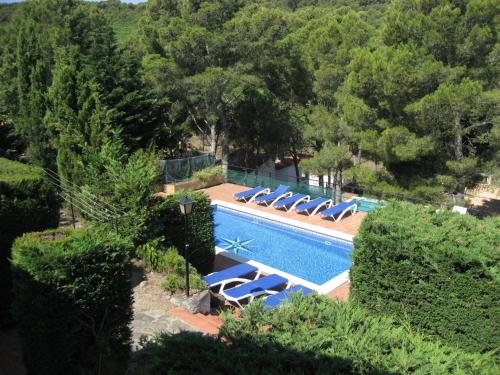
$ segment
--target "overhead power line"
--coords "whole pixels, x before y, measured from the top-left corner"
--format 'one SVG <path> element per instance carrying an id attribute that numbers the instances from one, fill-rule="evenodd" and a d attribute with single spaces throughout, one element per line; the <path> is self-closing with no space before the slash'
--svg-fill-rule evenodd
<path id="1" fill-rule="evenodd" d="M 115 206 L 88 192 L 83 190 L 78 186 L 67 179 L 59 176 L 56 172 L 47 168 L 45 171 L 49 181 L 56 187 L 58 195 L 70 205 L 71 209 L 75 208 L 91 219 L 101 222 L 108 222 L 119 218 L 126 215 L 125 211 Z"/>

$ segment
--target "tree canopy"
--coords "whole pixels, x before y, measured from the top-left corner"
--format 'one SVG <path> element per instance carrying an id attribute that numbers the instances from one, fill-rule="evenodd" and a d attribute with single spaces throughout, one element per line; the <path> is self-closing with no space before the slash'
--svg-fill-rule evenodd
<path id="1" fill-rule="evenodd" d="M 200 1 L 152 0 L 138 7 L 112 2 L 92 4 L 74 0 L 29 1 L 13 12 L 11 6 L 2 12 L 0 59 L 0 130 L 2 150 L 12 148 L 24 153 L 36 164 L 59 167 L 61 173 L 76 175 L 105 144 L 114 143 L 122 155 L 154 143 L 168 157 L 175 157 L 193 135 L 209 142 L 211 152 L 220 153 L 225 169 L 230 163 L 251 167 L 260 154 L 272 158 L 290 155 L 295 163 L 297 180 L 304 171 L 328 177 L 328 183 L 338 186 L 348 177 L 365 189 L 390 191 L 426 199 L 442 197 L 445 192 L 463 194 L 465 187 L 475 183 L 478 174 L 498 171 L 499 83 L 498 3 L 492 0 L 410 0 L 376 1 L 346 0 L 302 1 L 204 0 Z M 116 24 L 127 22 L 136 32 L 124 33 Z"/>

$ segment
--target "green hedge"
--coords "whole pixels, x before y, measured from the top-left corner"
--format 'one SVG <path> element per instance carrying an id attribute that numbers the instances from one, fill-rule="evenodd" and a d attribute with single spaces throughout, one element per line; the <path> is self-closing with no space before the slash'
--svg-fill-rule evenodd
<path id="1" fill-rule="evenodd" d="M 112 232 L 93 229 L 88 231 L 54 230 L 27 234 L 16 240 L 13 246 L 12 265 L 15 300 L 13 306 L 13 313 L 18 322 L 23 349 L 24 361 L 29 373 L 46 375 L 73 374 L 117 374 L 124 373 L 127 363 L 131 333 L 128 325 L 132 317 L 132 294 L 130 280 L 129 244 Z"/>
<path id="2" fill-rule="evenodd" d="M 11 287 L 8 258 L 10 257 L 11 246 L 15 238 L 26 232 L 35 231 L 56 227 L 59 219 L 59 201 L 55 190 L 45 177 L 43 171 L 39 168 L 6 159 L 0 157 L 0 275 L 0 295 L 2 296 L 0 304 L 0 326 L 8 320 L 8 310 L 11 300 Z"/>
<path id="3" fill-rule="evenodd" d="M 498 299 L 500 292 L 498 269 L 498 260 L 500 256 L 500 217 L 480 220 L 468 215 L 461 215 L 449 212 L 436 212 L 435 208 L 396 202 L 381 209 L 374 210 L 363 222 L 359 234 L 354 240 L 353 265 L 350 272 L 352 301 L 373 313 L 391 315 L 400 321 L 409 321 L 411 325 L 425 333 L 441 338 L 444 342 L 458 346 L 468 351 L 481 352 L 497 349 L 500 345 L 500 336 L 497 329 L 500 315 Z"/>
<path id="4" fill-rule="evenodd" d="M 149 341 L 138 355 L 132 374 L 142 375 L 181 374 L 392 374 L 496 374 L 498 370 L 490 356 L 467 353 L 459 349 L 428 341 L 420 335 L 411 332 L 402 327 L 398 327 L 388 318 L 369 316 L 361 309 L 346 303 L 338 303 L 326 297 L 296 295 L 291 304 L 266 312 L 259 303 L 251 303 L 237 318 L 229 317 L 225 319 L 218 338 L 187 332 L 175 335 L 161 334 Z"/>
<path id="5" fill-rule="evenodd" d="M 185 236 L 184 233 L 184 217 L 181 215 L 178 201 L 181 197 L 186 196 L 195 201 L 191 215 L 189 217 L 189 239 L 190 249 L 189 261 L 202 275 L 212 272 L 215 255 L 214 228 L 212 210 L 210 204 L 210 199 L 204 194 L 200 192 L 180 192 L 166 198 L 156 198 L 152 205 L 151 212 L 151 216 L 145 226 L 148 230 L 148 239 L 152 239 L 162 236 L 166 237 L 166 242 L 165 247 L 174 246 L 179 250 L 181 255 L 184 255 Z"/>

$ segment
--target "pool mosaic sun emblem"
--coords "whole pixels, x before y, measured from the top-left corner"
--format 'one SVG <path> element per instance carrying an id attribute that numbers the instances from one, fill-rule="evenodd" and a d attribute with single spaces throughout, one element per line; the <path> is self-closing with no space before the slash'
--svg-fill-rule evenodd
<path id="1" fill-rule="evenodd" d="M 240 239 L 238 235 L 235 240 L 231 240 L 226 238 L 222 238 L 222 241 L 223 240 L 229 244 L 223 249 L 228 250 L 234 250 L 235 253 L 239 253 L 237 252 L 241 250 L 251 252 L 247 246 L 249 244 L 254 241 L 254 239 L 246 240 L 240 240 Z"/>

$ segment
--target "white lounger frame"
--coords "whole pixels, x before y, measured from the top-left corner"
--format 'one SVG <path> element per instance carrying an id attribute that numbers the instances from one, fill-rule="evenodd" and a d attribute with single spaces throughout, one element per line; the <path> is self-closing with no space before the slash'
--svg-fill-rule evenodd
<path id="1" fill-rule="evenodd" d="M 282 199 L 290 197 L 293 193 L 291 192 L 287 192 L 280 195 L 276 198 L 270 203 L 267 202 L 269 201 L 257 202 L 256 202 L 257 204 L 262 203 L 269 207 L 273 207 L 276 202 Z"/>
<path id="2" fill-rule="evenodd" d="M 285 210 L 285 211 L 289 212 L 293 210 L 294 210 L 297 205 L 302 203 L 309 202 L 311 196 L 307 195 L 306 196 L 300 199 L 294 203 L 293 204 L 290 208 L 285 207 L 287 206 L 279 207 L 274 207 L 278 209 L 284 208 Z"/>
<path id="3" fill-rule="evenodd" d="M 248 197 L 235 198 L 233 194 L 233 198 L 237 200 L 241 200 L 245 202 L 246 203 L 250 203 L 254 201 L 256 197 L 261 196 L 259 195 L 269 194 L 271 190 L 269 189 L 271 188 L 266 188 L 261 191 L 255 194 L 248 199 Z"/>
<path id="4" fill-rule="evenodd" d="M 243 307 L 240 303 L 240 301 L 248 298 L 250 302 L 254 300 L 255 298 L 265 294 L 270 295 L 278 293 L 277 291 L 269 290 L 262 290 L 260 291 L 252 292 L 238 298 L 235 298 L 227 295 L 224 291 L 221 293 L 225 298 L 227 300 L 235 303 L 242 309 L 244 308 Z M 285 290 L 289 288 L 291 284 L 289 280 L 286 284 Z"/>
<path id="5" fill-rule="evenodd" d="M 307 212 L 306 213 L 310 216 L 311 216 L 315 215 L 318 211 L 320 209 L 325 206 L 326 209 L 331 207 L 333 205 L 333 201 L 334 200 L 330 199 L 326 201 L 317 206 L 316 206 L 312 212 L 309 212 L 310 209 L 305 210 L 300 212 L 298 210 L 297 213 Z"/>
<path id="6" fill-rule="evenodd" d="M 342 211 L 340 215 L 335 219 L 334 215 L 329 215 L 324 217 L 331 217 L 333 218 L 335 222 L 339 222 L 347 212 L 351 211 L 351 215 L 355 214 L 357 210 L 358 205 L 354 203 L 355 204 L 353 204 Z"/>
<path id="7" fill-rule="evenodd" d="M 253 279 L 249 278 L 232 278 L 220 281 L 216 283 L 209 285 L 209 289 L 210 288 L 216 287 L 220 285 L 220 287 L 217 293 L 222 294 L 226 285 L 237 282 L 241 283 L 240 284 L 255 280 L 259 278 L 261 274 L 261 270 L 259 269 L 258 269 L 254 278 Z M 213 274 L 217 272 L 214 272 L 206 276 L 208 276 Z"/>

